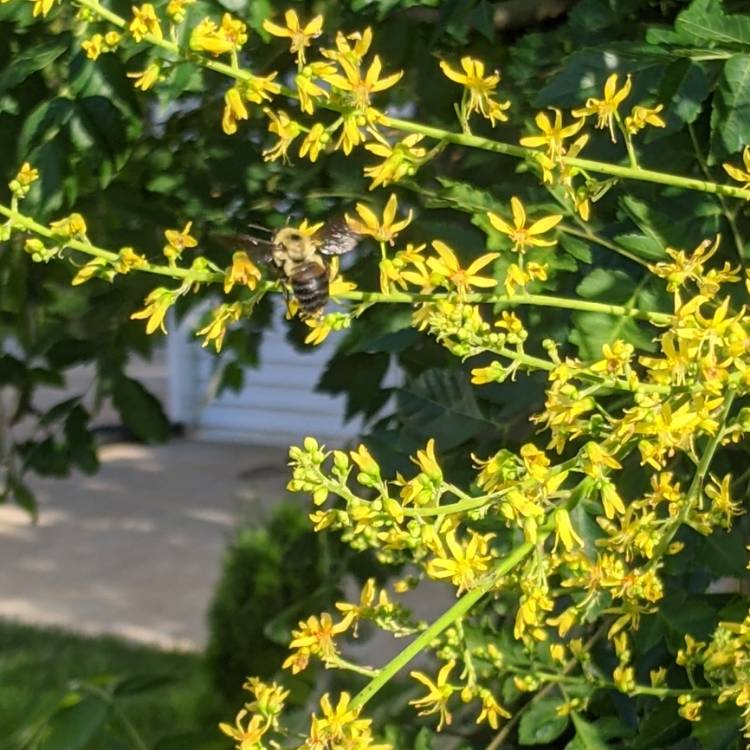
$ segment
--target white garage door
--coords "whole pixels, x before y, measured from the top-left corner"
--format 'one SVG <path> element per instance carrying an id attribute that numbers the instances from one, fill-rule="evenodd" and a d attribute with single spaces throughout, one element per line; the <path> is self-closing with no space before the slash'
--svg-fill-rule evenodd
<path id="1" fill-rule="evenodd" d="M 178 327 L 173 324 L 168 339 L 169 412 L 172 420 L 186 425 L 197 437 L 212 440 L 226 440 L 284 446 L 301 441 L 306 435 L 312 435 L 332 446 L 342 445 L 360 433 L 361 423 L 357 418 L 344 425 L 344 399 L 313 392 L 314 387 L 335 347 L 335 341 L 326 341 L 322 345 L 300 353 L 284 340 L 284 324 L 277 318 L 272 329 L 266 331 L 260 349 L 260 369 L 246 369 L 243 389 L 240 393 L 227 392 L 215 397 L 216 356 L 202 349 L 192 333 L 195 327 L 195 318 Z"/>

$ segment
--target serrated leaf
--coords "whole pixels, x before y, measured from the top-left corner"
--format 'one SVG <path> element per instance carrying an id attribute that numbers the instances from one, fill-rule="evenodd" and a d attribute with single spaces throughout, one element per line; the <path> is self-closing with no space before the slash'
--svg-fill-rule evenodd
<path id="1" fill-rule="evenodd" d="M 587 264 L 592 263 L 592 256 L 591 247 L 589 243 L 582 239 L 568 234 L 564 232 L 560 232 L 558 236 L 559 243 L 565 251 L 575 259 Z"/>
<path id="2" fill-rule="evenodd" d="M 664 246 L 657 240 L 653 237 L 635 234 L 622 234 L 615 237 L 614 241 L 633 254 L 645 260 L 652 261 L 661 260 L 667 257 Z"/>
<path id="3" fill-rule="evenodd" d="M 556 709 L 560 702 L 555 700 L 541 700 L 525 710 L 519 723 L 518 737 L 520 745 L 542 745 L 550 743 L 562 734 L 567 728 L 569 721 L 569 716 L 557 716 Z"/>
<path id="4" fill-rule="evenodd" d="M 750 142 L 750 55 L 735 55 L 725 63 L 713 101 L 713 108 L 711 122 L 711 155 L 715 160 L 738 152 Z"/>
<path id="5" fill-rule="evenodd" d="M 397 389 L 398 414 L 404 426 L 404 431 L 422 443 L 434 436 L 439 450 L 451 450 L 482 431 L 495 427 L 492 423 L 485 420 L 478 406 L 467 374 L 460 370 L 433 369 L 425 371 L 403 388 Z"/>
<path id="6" fill-rule="evenodd" d="M 575 312 L 571 317 L 574 327 L 569 336 L 569 340 L 578 347 L 579 356 L 585 361 L 600 359 L 602 354 L 602 348 L 604 344 L 609 344 L 618 339 L 630 343 L 637 349 L 644 351 L 654 351 L 655 345 L 652 339 L 652 334 L 646 332 L 637 321 L 632 318 L 620 317 L 591 312 Z"/>
<path id="7" fill-rule="evenodd" d="M 731 45 L 750 46 L 750 17 L 743 15 L 727 15 L 724 11 L 721 0 L 694 0 L 688 9 L 679 14 L 675 22 L 675 29 L 683 41 L 701 47 L 716 45 Z"/>
<path id="8" fill-rule="evenodd" d="M 688 58 L 680 58 L 667 66 L 659 86 L 658 101 L 670 103 L 662 114 L 665 116 L 667 127 L 658 133 L 666 133 L 674 131 L 695 121 L 702 110 L 703 104 L 712 91 L 716 77 L 716 67 L 695 62 Z"/>

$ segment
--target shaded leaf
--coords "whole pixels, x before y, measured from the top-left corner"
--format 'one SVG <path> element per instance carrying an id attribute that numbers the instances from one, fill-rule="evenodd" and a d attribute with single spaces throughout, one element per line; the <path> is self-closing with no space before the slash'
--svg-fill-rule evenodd
<path id="1" fill-rule="evenodd" d="M 715 160 L 737 152 L 750 142 L 750 55 L 735 55 L 725 63 L 714 98 L 711 125 L 711 153 Z"/>
<path id="2" fill-rule="evenodd" d="M 569 716 L 557 716 L 556 709 L 561 702 L 554 700 L 540 700 L 525 710 L 519 723 L 519 744 L 524 745 L 541 745 L 550 743 L 562 734 L 567 728 L 569 721 Z"/>
<path id="3" fill-rule="evenodd" d="M 166 440 L 169 435 L 169 423 L 159 401 L 138 382 L 122 375 L 114 383 L 112 389 L 113 404 L 119 413 L 123 423 L 137 438 L 145 442 L 158 442 Z"/>
<path id="4" fill-rule="evenodd" d="M 467 374 L 459 370 L 432 369 L 426 371 L 403 388 L 397 389 L 398 413 L 406 432 L 424 442 L 430 437 L 434 437 L 440 450 L 448 450 L 461 444 L 482 431 L 494 426 L 485 420 L 478 406 Z"/>

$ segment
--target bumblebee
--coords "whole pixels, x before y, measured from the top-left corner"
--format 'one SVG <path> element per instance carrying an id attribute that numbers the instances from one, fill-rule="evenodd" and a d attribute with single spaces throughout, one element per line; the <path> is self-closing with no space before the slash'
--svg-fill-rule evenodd
<path id="1" fill-rule="evenodd" d="M 274 232 L 270 241 L 258 239 L 249 235 L 236 235 L 234 239 L 256 255 L 260 254 L 261 261 L 273 266 L 299 304 L 300 313 L 305 317 L 319 315 L 329 300 L 329 286 L 331 274 L 330 257 L 345 255 L 354 250 L 359 242 L 359 237 L 341 218 L 327 221 L 319 232 L 311 236 L 295 228 L 285 227 Z"/>

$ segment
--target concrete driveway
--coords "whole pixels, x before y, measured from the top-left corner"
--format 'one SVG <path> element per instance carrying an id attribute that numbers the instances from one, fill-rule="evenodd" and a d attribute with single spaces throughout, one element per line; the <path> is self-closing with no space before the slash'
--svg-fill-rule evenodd
<path id="1" fill-rule="evenodd" d="M 218 576 L 224 546 L 240 520 L 260 521 L 270 506 L 284 497 L 287 477 L 286 452 L 281 449 L 175 440 L 160 447 L 116 443 L 100 449 L 101 470 L 93 477 L 75 476 L 68 479 L 35 479 L 32 484 L 40 502 L 40 522 L 34 526 L 25 512 L 13 506 L 0 506 L 0 616 L 28 623 L 61 626 L 92 634 L 108 633 L 168 648 L 199 649 L 206 640 L 205 612 Z"/>

